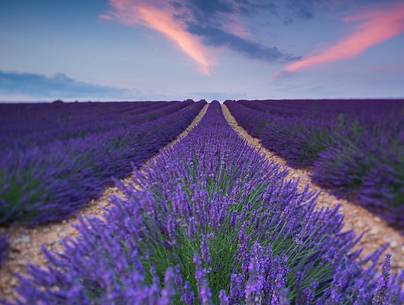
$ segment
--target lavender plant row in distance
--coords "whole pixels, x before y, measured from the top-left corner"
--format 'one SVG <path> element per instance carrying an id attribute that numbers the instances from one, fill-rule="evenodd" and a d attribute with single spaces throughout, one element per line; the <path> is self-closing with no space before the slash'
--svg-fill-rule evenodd
<path id="1" fill-rule="evenodd" d="M 288 164 L 294 167 L 311 167 L 314 182 L 329 189 L 336 195 L 359 203 L 398 228 L 404 228 L 404 101 L 380 101 L 376 100 L 364 101 L 347 100 L 335 101 L 290 101 L 227 101 L 227 105 L 239 124 L 254 136 L 260 138 L 263 145 L 287 160 Z"/>
<path id="2" fill-rule="evenodd" d="M 213 103 L 199 125 L 188 136 L 158 157 L 154 163 L 133 175 L 133 182 L 140 188 L 118 183 L 118 187 L 125 194 L 124 198 L 111 197 L 112 205 L 103 220 L 95 218 L 81 220 L 78 239 L 64 242 L 65 253 L 61 255 L 45 252 L 48 259 L 46 268 L 31 266 L 28 275 L 22 278 L 18 290 L 20 297 L 14 304 L 48 305 L 53 304 L 222 304 L 336 305 L 345 304 L 371 304 L 400 305 L 404 300 L 402 288 L 404 275 L 390 275 L 388 256 L 385 261 L 382 274 L 377 273 L 376 266 L 383 248 L 364 260 L 359 259 L 359 253 L 351 249 L 359 241 L 352 232 L 341 232 L 342 218 L 337 209 L 315 209 L 316 196 L 306 190 L 299 192 L 296 181 L 285 181 L 286 172 L 278 165 L 268 162 L 238 136 L 225 121 L 218 103 Z"/>
<path id="3" fill-rule="evenodd" d="M 10 150 L 3 153 L 0 162 L 0 224 L 6 224 L 18 222 L 32 225 L 64 219 L 71 215 L 92 199 L 100 195 L 107 185 L 111 185 L 113 176 L 120 178 L 127 176 L 132 170 L 132 166 L 136 167 L 156 153 L 163 146 L 167 144 L 189 125 L 193 119 L 203 107 L 204 102 L 187 103 L 175 111 L 162 116 L 157 119 L 139 124 L 124 125 L 107 131 L 90 133 L 84 136 L 60 141 L 54 141 L 49 144 L 18 150 Z M 163 108 L 172 107 L 168 105 Z"/>
<path id="4" fill-rule="evenodd" d="M 157 119 L 162 116 L 176 111 L 189 105 L 189 102 L 114 102 L 102 103 L 92 102 L 90 103 L 36 104 L 0 104 L 0 117 L 2 122 L 0 126 L 0 152 L 7 150 L 23 149 L 28 147 L 39 146 L 50 143 L 53 141 L 63 141 L 73 138 L 84 137 L 89 134 L 101 132 Z"/>

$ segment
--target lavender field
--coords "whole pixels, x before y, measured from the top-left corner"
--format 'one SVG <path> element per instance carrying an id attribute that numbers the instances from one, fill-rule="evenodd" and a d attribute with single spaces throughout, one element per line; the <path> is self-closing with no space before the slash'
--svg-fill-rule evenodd
<path id="1" fill-rule="evenodd" d="M 348 198 L 367 208 L 383 218 L 391 224 L 403 229 L 404 225 L 404 100 L 318 100 L 314 101 L 294 100 L 282 100 L 280 101 L 227 101 L 226 103 L 239 124 L 251 134 L 261 140 L 264 146 L 282 157 L 293 167 L 310 169 L 313 180 L 318 184 L 329 189 L 339 197 Z"/>
<path id="2" fill-rule="evenodd" d="M 187 126 L 203 107 L 204 102 L 146 102 L 142 103 L 32 104 L 0 104 L 1 117 L 0 136 L 2 144 L 0 154 L 0 225 L 9 226 L 20 224 L 33 226 L 66 219 L 102 193 L 106 187 L 115 184 L 112 180 L 128 176 L 134 168 L 138 167 L 176 137 Z M 0 236 L 0 263 L 3 258 L 8 244 L 4 237 Z"/>
<path id="3" fill-rule="evenodd" d="M 136 167 L 156 153 L 163 146 L 175 138 L 192 120 L 203 107 L 203 103 L 175 102 L 171 103 L 134 103 L 38 105 L 0 105 L 2 120 L 0 135 L 2 143 L 0 171 L 0 225 L 18 222 L 34 225 L 66 218 L 102 191 L 108 185 L 113 183 L 111 177 L 121 178 L 126 176 Z"/>
<path id="4" fill-rule="evenodd" d="M 301 188 L 298 180 L 288 178 L 288 168 L 266 158 L 230 125 L 219 102 L 188 102 L 84 103 L 0 105 L 2 120 L 0 137 L 7 145 L 1 147 L 0 224 L 4 236 L 0 237 L 0 279 L 13 260 L 15 239 L 12 233 L 22 227 L 32 231 L 76 218 L 77 234 L 61 240 L 60 252 L 42 247 L 45 260 L 38 263 L 28 260 L 26 270 L 21 272 L 12 293 L 8 292 L 3 304 L 186 304 L 191 304 L 356 305 L 401 305 L 404 301 L 402 258 L 387 245 L 381 244 L 371 251 L 362 251 L 366 237 L 346 229 L 344 215 L 338 206 L 328 208 L 318 207 L 318 194 L 307 187 Z M 314 182 L 345 198 L 356 198 L 353 202 L 371 209 L 389 224 L 402 225 L 404 200 L 403 102 L 350 101 L 350 105 L 334 101 L 226 101 L 226 105 L 239 124 L 267 148 L 286 160 L 290 166 L 309 168 Z M 112 184 L 118 188 L 108 196 L 109 203 L 102 216 L 81 214 L 82 209 Z M 167 147 L 185 128 L 187 133 Z"/>
<path id="5" fill-rule="evenodd" d="M 0 305 L 404 305 L 404 0 L 0 0 Z"/>

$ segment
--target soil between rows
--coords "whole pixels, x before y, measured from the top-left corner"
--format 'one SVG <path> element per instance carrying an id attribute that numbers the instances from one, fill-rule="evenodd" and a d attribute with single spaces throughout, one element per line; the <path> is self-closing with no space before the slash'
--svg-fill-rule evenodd
<path id="1" fill-rule="evenodd" d="M 12 299 L 16 297 L 15 289 L 18 284 L 18 280 L 14 273 L 25 273 L 27 265 L 32 264 L 45 266 L 45 260 L 41 252 L 41 246 L 45 246 L 49 250 L 59 253 L 63 251 L 62 240 L 66 238 L 73 238 L 77 236 L 77 232 L 74 226 L 78 223 L 78 217 L 89 217 L 93 216 L 102 218 L 109 205 L 108 198 L 112 195 L 120 195 L 116 187 L 111 187 L 106 189 L 101 197 L 92 201 L 76 215 L 65 221 L 35 228 L 16 227 L 0 228 L 0 233 L 6 233 L 10 243 L 10 251 L 9 256 L 0 269 L 0 296 Z M 254 147 L 267 159 L 282 165 L 288 169 L 289 173 L 288 178 L 293 179 L 300 179 L 299 188 L 304 188 L 307 184 L 311 190 L 319 193 L 318 207 L 335 207 L 338 203 L 341 207 L 340 211 L 344 216 L 344 229 L 353 230 L 357 234 L 365 233 L 358 247 L 364 248 L 363 255 L 369 254 L 379 247 L 386 243 L 390 244 L 387 252 L 392 253 L 392 271 L 396 272 L 404 269 L 404 236 L 389 226 L 382 220 L 363 208 L 348 201 L 338 199 L 310 181 L 310 171 L 290 168 L 283 159 L 263 147 L 258 139 L 251 136 L 241 127 L 237 123 L 226 106 L 222 104 L 222 111 L 228 123 L 248 144 Z M 169 148 L 186 136 L 201 121 L 208 108 L 206 104 L 189 126 L 172 142 L 160 150 L 161 151 Z M 158 158 L 159 153 L 144 163 L 143 167 Z M 130 181 L 130 177 L 123 179 L 124 184 Z"/>
<path id="2" fill-rule="evenodd" d="M 62 240 L 69 238 L 74 238 L 78 235 L 75 227 L 79 222 L 79 217 L 97 217 L 102 218 L 109 205 L 109 198 L 113 195 L 123 196 L 116 187 L 108 187 L 98 199 L 93 200 L 84 208 L 80 212 L 68 219 L 61 222 L 48 224 L 34 228 L 29 228 L 21 226 L 12 226 L 8 228 L 0 228 L 0 232 L 6 236 L 10 244 L 9 255 L 0 268 L 0 294 L 1 298 L 6 298 L 10 300 L 17 297 L 15 289 L 18 285 L 18 279 L 15 273 L 25 274 L 27 266 L 31 264 L 46 266 L 46 261 L 41 251 L 41 247 L 45 247 L 50 251 L 59 253 L 63 252 Z M 173 141 L 161 149 L 159 153 L 154 156 L 144 163 L 143 167 L 156 159 L 162 151 L 170 148 L 179 141 L 188 135 L 193 128 L 198 125 L 208 109 L 209 104 L 206 104 L 186 129 Z M 132 179 L 129 177 L 121 180 L 126 184 Z"/>
<path id="3" fill-rule="evenodd" d="M 362 257 L 366 256 L 388 242 L 389 246 L 386 252 L 392 254 L 391 265 L 392 272 L 398 272 L 404 269 L 404 235 L 400 232 L 391 227 L 381 219 L 360 206 L 346 200 L 337 199 L 336 197 L 312 182 L 310 176 L 310 171 L 305 169 L 295 169 L 288 166 L 285 160 L 263 147 L 259 139 L 251 136 L 245 129 L 238 125 L 236 120 L 232 115 L 226 105 L 222 104 L 222 110 L 225 117 L 230 126 L 250 145 L 256 149 L 260 154 L 270 161 L 280 164 L 288 170 L 288 179 L 299 179 L 299 188 L 302 189 L 308 186 L 311 191 L 319 193 L 317 208 L 333 208 L 340 204 L 340 212 L 344 217 L 344 230 L 353 230 L 358 235 L 365 233 L 357 247 L 363 248 Z"/>

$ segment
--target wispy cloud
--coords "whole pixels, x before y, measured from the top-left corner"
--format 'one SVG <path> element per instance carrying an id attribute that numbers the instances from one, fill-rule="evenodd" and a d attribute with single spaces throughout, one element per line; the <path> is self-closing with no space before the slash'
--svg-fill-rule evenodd
<path id="1" fill-rule="evenodd" d="M 277 47 L 268 47 L 250 40 L 244 39 L 237 36 L 214 27 L 206 26 L 201 26 L 197 24 L 189 27 L 191 32 L 202 36 L 205 44 L 213 46 L 226 46 L 252 59 L 262 60 L 270 62 L 295 60 L 299 58 L 281 52 Z"/>
<path id="2" fill-rule="evenodd" d="M 368 11 L 343 18 L 345 22 L 360 22 L 353 33 L 321 52 L 287 65 L 285 71 L 290 72 L 294 72 L 307 69 L 319 65 L 338 61 L 355 57 L 363 53 L 373 46 L 398 36 L 404 32 L 404 4 L 401 3 L 385 9 L 376 11 Z"/>
<path id="3" fill-rule="evenodd" d="M 177 1 L 178 7 L 189 11 L 193 18 L 186 20 L 187 28 L 191 33 L 200 36 L 205 44 L 216 47 L 226 47 L 243 55 L 249 58 L 270 62 L 297 60 L 298 57 L 282 52 L 278 47 L 274 46 L 267 42 L 263 43 L 259 42 L 249 30 L 244 21 L 254 15 L 264 11 L 272 14 L 276 7 L 271 1 L 265 0 L 245 0 L 241 1 L 233 0 L 213 0 L 209 1 L 193 0 L 187 1 Z"/>
<path id="4" fill-rule="evenodd" d="M 99 85 L 78 81 L 60 73 L 49 77 L 40 74 L 28 73 L 23 73 L 0 71 L 0 96 L 5 97 L 22 96 L 30 98 L 34 98 L 45 99 L 49 98 L 53 99 L 58 98 L 100 98 L 104 99 L 113 98 L 129 98 L 134 95 L 137 91 L 131 91 L 126 89 L 122 89 Z"/>
<path id="5" fill-rule="evenodd" d="M 115 20 L 129 26 L 144 26 L 152 29 L 160 33 L 173 42 L 189 57 L 197 63 L 203 73 L 208 74 L 214 65 L 214 60 L 212 54 L 207 47 L 226 47 L 242 54 L 250 58 L 267 61 L 284 61 L 297 60 L 294 56 L 284 53 L 274 46 L 269 46 L 256 41 L 243 20 L 243 16 L 248 16 L 264 8 L 273 9 L 272 1 L 250 0 L 239 1 L 233 0 L 213 0 L 209 1 L 193 0 L 182 1 L 176 0 L 109 0 L 110 6 L 110 11 L 99 16 L 104 21 Z"/>
<path id="6" fill-rule="evenodd" d="M 252 40 L 253 39 L 253 35 L 248 29 L 241 19 L 241 17 L 239 14 L 235 15 L 224 15 L 220 17 L 220 14 L 219 16 L 222 20 L 226 20 L 223 22 L 221 26 L 224 31 L 234 35 L 242 39 L 248 40 Z"/>
<path id="7" fill-rule="evenodd" d="M 110 0 L 112 11 L 109 15 L 104 14 L 99 17 L 106 19 L 101 16 L 108 16 L 128 25 L 142 25 L 150 28 L 160 33 L 172 41 L 187 55 L 197 63 L 204 74 L 209 74 L 213 63 L 205 48 L 196 36 L 187 31 L 184 21 L 184 16 L 180 18 L 172 5 L 167 4 L 166 2 L 160 1 L 126 0 Z"/>
<path id="8" fill-rule="evenodd" d="M 146 25 L 160 32 L 173 41 L 189 56 L 199 64 L 203 73 L 208 74 L 212 65 L 211 60 L 208 56 L 201 43 L 191 34 L 184 30 L 183 25 L 175 20 L 172 12 L 161 10 L 146 6 L 142 6 L 138 8 L 138 10 L 140 16 Z"/>

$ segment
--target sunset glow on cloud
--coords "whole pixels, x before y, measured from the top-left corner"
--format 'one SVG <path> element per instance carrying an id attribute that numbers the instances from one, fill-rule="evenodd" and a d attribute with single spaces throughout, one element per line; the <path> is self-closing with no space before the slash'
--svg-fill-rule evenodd
<path id="1" fill-rule="evenodd" d="M 21 100 L 27 97 L 33 100 L 50 97 L 54 91 L 60 93 L 60 97 L 94 98 L 111 99 L 155 100 L 212 99 L 323 98 L 404 97 L 403 55 L 404 51 L 404 0 L 181 0 L 84 0 L 55 1 L 40 0 L 36 1 L 2 1 L 0 12 L 0 36 L 2 40 L 0 62 L 0 100 Z"/>
<path id="2" fill-rule="evenodd" d="M 149 28 L 158 32 L 173 42 L 189 57 L 198 64 L 201 72 L 207 75 L 211 73 L 214 63 L 211 48 L 223 48 L 232 50 L 246 57 L 269 62 L 290 61 L 296 58 L 293 54 L 287 53 L 268 43 L 262 43 L 249 31 L 243 18 L 248 10 L 255 6 L 247 1 L 243 5 L 234 0 L 219 0 L 202 2 L 198 0 L 190 1 L 160 0 L 109 0 L 110 11 L 97 16 L 103 21 L 115 20 L 128 26 L 137 27 L 141 26 Z"/>
<path id="3" fill-rule="evenodd" d="M 400 4 L 381 11 L 368 12 L 344 18 L 344 22 L 360 22 L 356 29 L 352 34 L 338 42 L 334 45 L 321 52 L 290 64 L 285 67 L 286 72 L 294 72 L 307 69 L 322 64 L 335 62 L 340 60 L 352 58 L 361 54 L 374 45 L 379 44 L 394 37 L 399 35 L 404 32 L 404 4 Z"/>
<path id="4" fill-rule="evenodd" d="M 160 10 L 145 6 L 141 6 L 138 10 L 139 16 L 144 22 L 145 25 L 161 33 L 174 42 L 189 56 L 198 63 L 203 73 L 208 74 L 212 65 L 204 48 L 196 38 L 184 30 L 180 23 L 176 22 L 171 13 L 167 11 Z"/>
<path id="5" fill-rule="evenodd" d="M 241 20 L 240 16 L 235 14 L 231 15 L 227 14 L 227 15 L 223 14 L 223 15 L 219 17 L 224 19 L 225 21 L 222 26 L 223 30 L 236 36 L 244 39 L 251 40 L 253 39 L 253 36 L 248 30 Z"/>
<path id="6" fill-rule="evenodd" d="M 199 38 L 186 31 L 184 24 L 176 18 L 174 9 L 163 2 L 158 6 L 153 6 L 144 1 L 116 0 L 111 0 L 110 3 L 113 10 L 112 15 L 119 21 L 128 25 L 142 25 L 150 28 L 160 33 L 173 42 L 187 55 L 195 61 L 199 65 L 201 73 L 208 74 L 210 71 L 213 64 L 211 59 L 208 54 L 206 49 L 199 40 Z M 103 14 L 100 18 L 106 19 Z"/>

